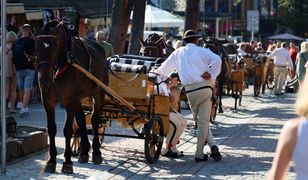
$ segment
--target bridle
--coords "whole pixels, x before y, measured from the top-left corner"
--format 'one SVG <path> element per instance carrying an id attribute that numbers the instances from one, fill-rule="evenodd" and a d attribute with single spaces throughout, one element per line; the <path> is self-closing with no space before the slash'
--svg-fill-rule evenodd
<path id="1" fill-rule="evenodd" d="M 35 61 L 38 65 L 38 69 L 41 65 L 46 64 L 53 66 L 55 70 L 55 63 L 56 65 L 55 61 L 49 60 L 45 60 L 39 61 L 37 57 L 33 57 L 35 58 Z M 45 39 L 57 39 L 59 38 L 53 35 L 40 35 L 36 37 L 36 40 Z"/>
<path id="2" fill-rule="evenodd" d="M 60 65 L 61 62 L 57 61 L 55 61 L 48 59 L 40 60 L 40 62 L 36 56 L 35 59 L 35 60 L 38 65 L 38 69 L 41 65 L 46 64 L 53 67 L 53 70 L 55 70 L 59 69 Z M 68 38 L 68 34 L 63 23 L 63 21 L 60 21 L 58 25 L 53 28 L 59 28 L 56 30 L 56 34 L 63 32 L 63 35 L 64 41 L 62 42 L 66 43 Z M 36 40 L 42 40 L 44 44 L 44 40 L 53 39 L 55 39 L 50 42 L 54 42 L 60 40 L 60 38 L 56 35 L 40 35 L 36 37 Z M 70 51 L 67 46 L 68 45 L 64 44 L 64 55 L 63 53 L 62 57 L 56 58 L 61 60 L 60 61 L 65 58 L 65 62 L 67 59 L 67 52 Z M 45 45 L 45 48 L 47 48 L 47 45 Z M 70 41 L 69 43 L 71 43 Z"/>
<path id="3" fill-rule="evenodd" d="M 163 57 L 169 55 L 167 54 L 171 54 L 171 50 L 168 47 L 166 43 L 163 38 L 164 37 L 161 37 L 156 41 L 155 42 L 150 40 L 149 38 L 151 38 L 154 36 L 150 36 L 145 42 L 148 44 L 146 45 L 142 45 L 141 50 L 140 48 L 141 55 L 145 55 L 144 54 L 145 49 L 150 49 L 150 50 L 152 49 L 157 51 L 158 53 L 158 57 Z M 160 49 L 158 43 L 161 42 L 162 42 L 161 46 L 162 46 Z"/>

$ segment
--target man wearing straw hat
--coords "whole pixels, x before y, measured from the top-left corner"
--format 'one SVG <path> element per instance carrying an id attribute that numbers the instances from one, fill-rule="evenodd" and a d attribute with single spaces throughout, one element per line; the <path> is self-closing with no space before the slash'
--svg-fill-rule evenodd
<path id="1" fill-rule="evenodd" d="M 195 154 L 195 162 L 208 161 L 208 155 L 204 153 L 204 146 L 208 143 L 211 148 L 212 156 L 216 162 L 222 158 L 217 145 L 215 143 L 211 132 L 209 128 L 211 105 L 212 89 L 217 76 L 219 75 L 221 67 L 221 58 L 208 49 L 199 47 L 197 46 L 198 40 L 201 36 L 192 30 L 187 30 L 184 34 L 183 39 L 186 43 L 186 47 L 181 47 L 175 50 L 155 72 L 166 77 L 176 69 L 178 70 L 180 80 L 185 87 L 187 96 L 190 106 L 195 118 L 198 123 L 197 146 Z"/>

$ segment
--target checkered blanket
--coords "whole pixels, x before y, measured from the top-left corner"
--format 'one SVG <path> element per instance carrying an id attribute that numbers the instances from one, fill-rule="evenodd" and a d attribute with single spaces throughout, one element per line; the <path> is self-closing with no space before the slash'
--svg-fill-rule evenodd
<path id="1" fill-rule="evenodd" d="M 146 66 L 142 65 L 123 64 L 121 63 L 115 62 L 111 62 L 110 65 L 110 69 L 114 71 L 121 72 L 138 73 L 142 73 L 144 74 L 148 71 L 146 71 Z"/>
<path id="2" fill-rule="evenodd" d="M 111 66 L 112 63 L 116 63 L 117 69 L 116 71 L 120 70 L 126 72 L 133 72 L 138 69 L 138 64 L 139 66 L 141 65 L 145 66 L 146 70 L 144 71 L 149 72 L 153 66 L 155 66 L 156 63 L 155 63 L 158 59 L 159 58 L 141 56 L 131 55 L 124 55 L 118 56 L 120 55 L 117 55 L 110 57 L 108 60 Z M 137 67 L 132 67 L 132 66 L 136 66 Z M 129 68 L 127 71 L 126 68 Z M 121 69 L 120 67 L 121 65 Z"/>

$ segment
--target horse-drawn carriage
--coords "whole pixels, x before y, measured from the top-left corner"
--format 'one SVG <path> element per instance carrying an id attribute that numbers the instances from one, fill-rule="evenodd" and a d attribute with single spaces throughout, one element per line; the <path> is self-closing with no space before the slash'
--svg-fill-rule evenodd
<path id="1" fill-rule="evenodd" d="M 103 47 L 89 39 L 82 39 L 70 36 L 68 28 L 60 21 L 55 20 L 46 24 L 43 30 L 44 34 L 37 37 L 34 57 L 31 57 L 38 66 L 38 77 L 42 94 L 43 102 L 47 117 L 48 134 L 50 142 L 49 159 L 45 167 L 46 172 L 56 172 L 56 160 L 57 152 L 55 142 L 56 131 L 55 116 L 55 108 L 57 101 L 61 102 L 67 114 L 64 127 L 65 145 L 64 160 L 62 168 L 62 172 L 67 173 L 73 173 L 73 164 L 71 160 L 72 150 L 76 152 L 80 150 L 78 162 L 85 163 L 89 161 L 89 156 L 90 144 L 87 134 L 87 124 L 91 124 L 93 129 L 92 152 L 92 160 L 94 164 L 102 164 L 102 159 L 100 149 L 104 136 L 108 135 L 112 136 L 136 138 L 137 139 L 144 139 L 145 143 L 144 145 L 145 157 L 147 161 L 153 163 L 159 158 L 161 152 L 164 136 L 169 132 L 169 119 L 170 101 L 168 96 L 154 94 L 154 88 L 158 85 L 156 81 L 150 81 L 146 74 L 155 63 L 156 58 L 142 57 L 141 61 L 139 56 L 119 57 L 113 58 L 107 63 Z M 116 120 L 123 127 L 131 129 L 137 135 L 113 134 L 106 134 L 104 130 L 110 125 L 112 120 Z M 119 61 L 129 62 L 132 64 L 124 64 Z M 76 124 L 73 124 L 75 118 Z"/>
<path id="2" fill-rule="evenodd" d="M 154 89 L 157 84 L 149 80 L 147 74 L 151 68 L 155 63 L 156 58 L 144 57 L 138 56 L 124 55 L 122 56 L 115 56 L 109 59 L 110 68 L 109 77 L 109 88 L 113 90 L 113 93 L 106 97 L 106 102 L 100 115 L 99 132 L 99 137 L 101 144 L 105 136 L 127 137 L 129 138 L 144 139 L 145 141 L 144 148 L 146 160 L 152 163 L 156 161 L 160 155 L 164 137 L 169 132 L 169 117 L 170 101 L 168 96 L 154 94 Z M 111 121 L 116 121 L 121 127 L 133 130 L 136 135 L 135 136 L 122 134 L 109 134 L 105 133 L 105 128 L 111 126 Z M 87 124 L 91 124 L 90 120 L 92 108 L 92 99 L 87 98 L 83 100 L 83 109 L 86 115 Z M 73 139 L 72 149 L 77 155 L 80 146 L 79 142 L 78 130 L 75 129 Z M 120 97 L 124 99 L 115 101 L 115 97 Z"/>

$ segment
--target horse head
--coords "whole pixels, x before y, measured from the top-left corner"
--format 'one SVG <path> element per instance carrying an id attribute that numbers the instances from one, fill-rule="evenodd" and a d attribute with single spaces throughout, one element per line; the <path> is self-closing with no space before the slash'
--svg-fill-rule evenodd
<path id="1" fill-rule="evenodd" d="M 67 54 L 69 51 L 67 46 L 67 42 L 70 37 L 70 33 L 68 36 L 68 30 L 66 26 L 61 22 L 57 20 L 52 20 L 44 26 L 43 35 L 37 36 L 35 44 L 35 55 L 38 66 L 38 76 L 41 86 L 45 86 L 49 87 L 54 82 L 54 78 L 56 70 L 66 62 L 67 58 Z"/>
<path id="2" fill-rule="evenodd" d="M 141 43 L 140 55 L 146 56 L 157 57 L 162 57 L 166 58 L 167 57 L 171 54 L 174 49 L 166 44 L 166 43 L 163 38 L 159 35 L 155 33 L 154 34 L 150 34 L 146 40 L 144 42 L 140 37 L 139 39 L 140 45 Z"/>

